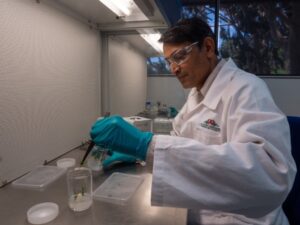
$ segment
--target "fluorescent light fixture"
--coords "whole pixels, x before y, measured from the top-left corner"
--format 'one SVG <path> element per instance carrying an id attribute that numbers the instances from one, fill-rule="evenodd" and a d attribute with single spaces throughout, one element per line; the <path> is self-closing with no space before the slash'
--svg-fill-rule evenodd
<path id="1" fill-rule="evenodd" d="M 112 11 L 119 17 L 125 21 L 132 21 L 145 20 L 149 20 L 136 4 L 134 1 L 135 0 L 98 0 Z"/>
<path id="2" fill-rule="evenodd" d="M 130 3 L 132 3 L 132 1 L 128 0 L 100 0 L 100 2 L 104 4 L 106 6 L 117 15 L 120 16 L 129 16 L 131 12 L 130 9 L 131 8 Z"/>
<path id="3" fill-rule="evenodd" d="M 138 29 L 137 31 L 139 32 L 141 37 L 145 40 L 160 54 L 164 53 L 163 52 L 163 44 L 157 41 L 160 39 L 161 34 L 158 32 L 156 32 L 152 29 Z"/>

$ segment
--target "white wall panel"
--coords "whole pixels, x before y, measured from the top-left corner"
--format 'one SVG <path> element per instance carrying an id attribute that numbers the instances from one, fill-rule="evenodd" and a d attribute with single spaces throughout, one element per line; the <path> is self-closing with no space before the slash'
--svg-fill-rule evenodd
<path id="1" fill-rule="evenodd" d="M 264 78 L 264 80 L 268 86 L 273 96 L 274 100 L 280 109 L 287 115 L 300 116 L 300 96 L 299 91 L 300 83 L 300 79 L 282 78 Z M 184 103 L 186 99 L 187 95 L 187 91 L 184 90 L 178 80 L 174 77 L 148 77 L 147 90 L 147 99 L 151 101 L 160 101 L 163 103 L 170 104 L 180 109 Z"/>
<path id="2" fill-rule="evenodd" d="M 86 25 L 73 18 L 66 13 L 66 9 L 61 8 L 52 4 L 47 4 L 42 1 L 39 5 L 33 0 L 0 0 L 0 134 L 0 181 L 13 179 L 30 170 L 36 165 L 41 164 L 45 160 L 50 160 L 77 146 L 87 139 L 91 123 L 95 120 L 100 111 L 99 76 L 100 51 L 99 35 L 98 31 L 92 30 Z"/>
<path id="3" fill-rule="evenodd" d="M 300 87 L 300 79 L 286 78 L 287 79 L 281 78 L 264 78 L 264 80 L 268 86 L 278 107 L 287 115 L 296 116 L 300 116 L 300 93 L 299 95 Z"/>
<path id="4" fill-rule="evenodd" d="M 188 95 L 189 89 L 185 90 L 181 85 L 179 81 L 174 77 L 148 77 L 147 82 L 147 99 L 153 103 L 155 103 L 158 101 L 162 103 L 160 104 L 167 104 L 167 106 L 172 106 L 179 110 L 182 107 L 186 100 Z"/>
<path id="5" fill-rule="evenodd" d="M 118 40 L 113 38 L 109 38 L 109 45 L 108 49 L 109 59 L 109 96 L 110 112 L 113 114 L 119 114 L 123 116 L 131 116 L 136 114 L 144 110 L 145 103 L 146 99 L 147 77 L 146 65 L 146 61 L 145 57 L 130 47 L 126 42 L 122 42 Z"/>

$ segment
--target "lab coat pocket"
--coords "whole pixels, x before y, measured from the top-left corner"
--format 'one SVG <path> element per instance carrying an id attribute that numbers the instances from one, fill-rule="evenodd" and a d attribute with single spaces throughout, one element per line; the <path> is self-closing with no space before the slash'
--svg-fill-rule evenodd
<path id="1" fill-rule="evenodd" d="M 204 144 L 211 145 L 218 145 L 223 143 L 222 137 L 220 132 L 213 131 L 203 127 L 197 126 L 194 130 L 194 138 Z"/>

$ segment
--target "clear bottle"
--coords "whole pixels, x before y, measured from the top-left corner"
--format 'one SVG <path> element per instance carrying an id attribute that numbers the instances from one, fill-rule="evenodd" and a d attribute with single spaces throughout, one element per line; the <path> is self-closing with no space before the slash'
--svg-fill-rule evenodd
<path id="1" fill-rule="evenodd" d="M 87 162 L 87 166 L 90 170 L 91 168 L 92 176 L 95 177 L 103 173 L 103 168 L 102 161 L 106 158 L 108 149 L 102 148 L 98 146 L 94 146 L 94 147 L 91 152 L 90 156 L 88 158 Z"/>
<path id="2" fill-rule="evenodd" d="M 151 110 L 151 102 L 150 101 L 146 101 L 145 106 L 145 111 L 148 112 Z"/>
<path id="3" fill-rule="evenodd" d="M 69 206 L 73 211 L 78 212 L 83 211 L 91 207 L 93 201 L 92 196 L 92 176 L 91 171 L 89 168 L 83 167 L 77 167 L 73 169 L 72 169 L 67 172 L 68 196 L 68 202 Z"/>
<path id="4" fill-rule="evenodd" d="M 158 108 L 157 104 L 153 104 L 151 107 L 150 114 L 150 116 L 152 119 L 156 117 L 158 113 Z"/>

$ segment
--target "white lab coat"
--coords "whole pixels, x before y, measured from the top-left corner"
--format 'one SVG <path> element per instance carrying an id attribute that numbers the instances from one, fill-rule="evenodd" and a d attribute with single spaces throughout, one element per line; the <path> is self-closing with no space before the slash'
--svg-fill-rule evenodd
<path id="1" fill-rule="evenodd" d="M 195 89 L 192 89 L 187 101 L 175 119 L 173 125 L 175 136 L 161 135 L 155 135 L 152 193 L 152 205 L 180 207 L 196 210 L 199 214 L 199 221 L 205 225 L 236 225 L 240 224 L 279 225 L 289 224 L 281 208 L 282 203 L 292 187 L 296 171 L 296 166 L 291 154 L 290 136 L 288 123 L 286 117 L 276 106 L 264 82 L 259 78 L 237 68 L 233 61 L 229 59 L 218 73 L 203 100 L 191 110 L 187 105 Z"/>

